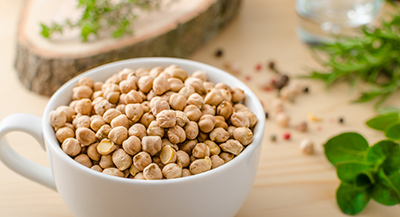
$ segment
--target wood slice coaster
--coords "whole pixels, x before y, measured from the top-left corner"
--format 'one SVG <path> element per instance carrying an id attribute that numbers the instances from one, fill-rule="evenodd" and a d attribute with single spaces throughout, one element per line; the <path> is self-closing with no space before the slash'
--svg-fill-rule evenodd
<path id="1" fill-rule="evenodd" d="M 41 29 L 40 23 L 50 24 L 52 21 L 61 22 L 72 15 L 78 18 L 79 14 L 75 6 L 77 0 L 27 0 L 22 11 L 18 28 L 18 34 L 16 58 L 16 68 L 21 81 L 31 91 L 44 95 L 51 95 L 63 84 L 71 78 L 82 72 L 100 65 L 118 60 L 139 57 L 161 56 L 168 57 L 187 57 L 197 48 L 216 35 L 220 29 L 231 20 L 238 11 L 241 0 L 180 0 L 168 6 L 156 11 L 141 14 L 133 25 L 134 34 L 118 39 L 113 39 L 109 34 L 99 34 L 99 39 L 86 42 L 81 42 L 79 30 L 73 30 L 65 31 L 63 35 L 56 35 L 50 40 L 43 38 L 40 34 Z"/>

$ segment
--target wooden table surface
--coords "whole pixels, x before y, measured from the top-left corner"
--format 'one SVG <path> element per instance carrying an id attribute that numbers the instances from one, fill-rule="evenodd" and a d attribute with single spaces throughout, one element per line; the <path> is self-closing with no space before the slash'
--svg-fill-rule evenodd
<path id="1" fill-rule="evenodd" d="M 245 203 L 236 217 L 272 216 L 276 217 L 293 216 L 317 217 L 322 216 L 344 216 L 336 205 L 335 192 L 339 184 L 334 167 L 330 165 L 323 154 L 322 144 L 332 136 L 345 131 L 354 131 L 362 133 L 371 143 L 383 138 L 382 134 L 366 127 L 364 121 L 374 115 L 373 104 L 352 104 L 348 102 L 358 95 L 342 83 L 327 91 L 322 83 L 308 80 L 300 80 L 310 87 L 310 93 L 299 96 L 294 103 L 285 103 L 285 109 L 291 116 L 292 124 L 306 119 L 310 112 L 323 118 L 322 122 L 309 124 L 309 133 L 299 133 L 292 128 L 282 129 L 271 120 L 267 121 L 261 156 L 257 176 L 253 187 Z M 294 7 L 294 0 L 269 1 L 263 0 L 244 0 L 239 16 L 216 37 L 189 58 L 223 68 L 226 62 L 234 63 L 241 68 L 240 78 L 248 84 L 267 106 L 275 96 L 274 92 L 263 91 L 260 86 L 266 83 L 271 75 L 265 67 L 267 61 L 274 60 L 279 69 L 291 75 L 304 74 L 308 68 L 318 66 L 313 60 L 307 47 L 299 41 L 296 35 L 298 20 Z M 10 1 L 0 0 L 0 64 L 1 68 L 0 91 L 0 120 L 13 113 L 27 113 L 41 116 L 47 102 L 48 98 L 31 93 L 24 88 L 18 79 L 14 67 L 16 32 L 19 14 L 23 1 L 19 0 Z M 72 216 L 57 193 L 16 174 L 0 163 L 0 217 L 11 217 L 24 216 L 35 217 L 63 217 Z M 12 133 L 6 136 L 13 147 L 24 156 L 48 167 L 47 155 L 32 138 L 22 133 Z M 400 206 L 386 207 L 371 201 L 363 212 L 357 216 L 367 217 L 378 216 L 399 216 Z M 315 154 L 310 156 L 304 155 L 299 151 L 298 144 L 304 138 L 311 138 L 315 144 Z M 213 54 L 218 47 L 224 50 L 223 58 L 216 59 Z M 292 132 L 291 141 L 284 141 L 281 136 L 285 131 Z M 276 143 L 268 140 L 273 133 L 279 136 Z M 263 65 L 259 73 L 254 68 L 259 62 Z M 341 125 L 336 120 L 344 116 L 345 124 Z M 398 95 L 391 98 L 389 103 L 394 103 Z"/>

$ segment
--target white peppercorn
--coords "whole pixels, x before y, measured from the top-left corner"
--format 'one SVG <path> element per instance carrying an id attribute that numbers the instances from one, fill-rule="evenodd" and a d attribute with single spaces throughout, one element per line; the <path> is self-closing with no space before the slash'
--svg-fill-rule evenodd
<path id="1" fill-rule="evenodd" d="M 287 114 L 283 112 L 279 112 L 276 116 L 276 123 L 280 126 L 285 128 L 289 126 L 290 118 Z"/>

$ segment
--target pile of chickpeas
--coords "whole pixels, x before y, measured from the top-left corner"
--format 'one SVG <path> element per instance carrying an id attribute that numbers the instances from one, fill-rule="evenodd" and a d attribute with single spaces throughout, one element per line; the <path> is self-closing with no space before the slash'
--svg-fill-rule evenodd
<path id="1" fill-rule="evenodd" d="M 135 70 L 126 68 L 110 77 L 104 82 L 94 82 L 92 78 L 84 77 L 79 80 L 77 86 L 73 88 L 72 100 L 69 105 L 61 106 L 49 113 L 49 121 L 55 132 L 56 138 L 60 142 L 62 150 L 76 161 L 89 168 L 102 173 L 120 177 L 149 180 L 178 178 L 202 173 L 225 164 L 241 153 L 245 147 L 251 143 L 253 138 L 252 128 L 257 124 L 257 117 L 242 103 L 245 97 L 244 91 L 236 87 L 231 87 L 223 83 L 215 83 L 207 81 L 207 74 L 202 71 L 196 71 L 191 76 L 177 65 L 171 65 L 165 68 L 157 67 L 149 69 L 140 68 Z"/>

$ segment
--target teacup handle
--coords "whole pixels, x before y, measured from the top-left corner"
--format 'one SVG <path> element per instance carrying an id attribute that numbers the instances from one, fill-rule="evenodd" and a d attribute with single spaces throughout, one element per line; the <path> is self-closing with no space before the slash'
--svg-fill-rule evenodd
<path id="1" fill-rule="evenodd" d="M 23 176 L 47 187 L 53 190 L 57 191 L 51 170 L 50 169 L 25 158 L 20 155 L 11 148 L 6 139 L 5 135 L 13 131 L 19 131 L 24 132 L 34 137 L 40 144 L 43 149 L 46 150 L 43 135 L 41 118 L 37 116 L 26 114 L 13 114 L 3 119 L 0 123 L 0 160 L 8 167 L 15 172 Z"/>

